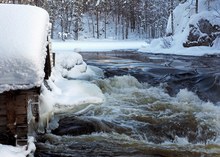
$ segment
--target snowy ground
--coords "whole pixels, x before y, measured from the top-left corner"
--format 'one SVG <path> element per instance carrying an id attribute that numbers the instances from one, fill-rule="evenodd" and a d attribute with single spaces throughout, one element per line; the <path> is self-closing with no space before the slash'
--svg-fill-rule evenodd
<path id="1" fill-rule="evenodd" d="M 0 143 L 0 156 L 3 157 L 25 157 L 32 152 L 34 152 L 36 148 L 33 142 L 34 142 L 34 138 L 33 137 L 29 137 L 28 144 L 29 142 L 28 149 L 27 146 L 19 147 L 15 147 L 7 145 L 1 145 Z"/>
<path id="2" fill-rule="evenodd" d="M 174 10 L 174 19 L 173 23 L 174 29 L 174 35 L 169 37 L 165 37 L 158 39 L 152 40 L 152 42 L 144 47 L 143 47 L 138 51 L 145 52 L 160 53 L 169 54 L 186 55 L 199 56 L 207 54 L 219 54 L 220 52 L 220 37 L 217 37 L 213 43 L 213 47 L 208 47 L 204 46 L 196 47 L 184 48 L 183 45 L 187 40 L 190 30 L 190 25 L 194 25 L 194 26 L 198 25 L 198 21 L 201 19 L 206 19 L 214 26 L 218 27 L 220 24 L 220 14 L 219 16 L 220 11 L 219 7 L 220 5 L 219 0 L 214 0 L 208 4 L 206 0 L 199 0 L 198 3 L 199 7 L 198 14 L 196 14 L 195 9 L 195 5 L 196 1 L 187 0 L 185 3 L 180 3 Z M 169 34 L 172 32 L 171 20 L 171 16 L 170 16 L 168 21 L 166 33 Z M 203 33 L 198 31 L 197 34 L 201 37 L 206 34 L 203 31 Z"/>
<path id="3" fill-rule="evenodd" d="M 186 55 L 199 56 L 207 54 L 219 54 L 220 52 L 220 39 L 217 38 L 213 47 L 209 47 L 203 46 L 197 47 L 185 48 L 181 45 L 179 44 L 178 39 L 183 37 L 180 36 L 182 35 L 176 35 L 178 36 L 163 38 L 153 40 L 149 45 L 146 41 L 134 41 L 130 40 L 126 41 L 104 40 L 80 41 L 68 40 L 64 42 L 56 40 L 57 41 L 53 41 L 53 49 L 56 53 L 65 52 L 77 52 L 82 51 L 97 52 L 127 49 L 129 50 L 133 49 L 134 50 L 138 50 L 139 52 L 148 53 L 158 53 L 167 54 Z"/>
<path id="4" fill-rule="evenodd" d="M 146 44 L 141 47 L 138 51 L 140 52 L 147 53 L 153 53 L 170 54 L 183 55 L 194 56 L 198 56 L 215 54 L 219 54 L 220 52 L 220 39 L 217 38 L 213 47 L 209 47 L 205 46 L 195 47 L 185 48 L 181 45 L 178 43 L 175 42 L 180 38 L 178 34 L 177 36 L 174 36 L 175 39 L 157 39 L 153 40 L 150 44 Z M 173 40 L 169 43 L 174 45 L 168 48 L 166 44 L 166 42 L 169 42 L 169 40 Z"/>
<path id="5" fill-rule="evenodd" d="M 64 42 L 58 41 L 53 41 L 53 50 L 57 52 L 64 51 L 74 51 L 72 50 L 79 51 L 87 51 L 91 52 L 98 51 L 107 51 L 125 49 L 138 49 L 146 46 L 146 42 L 144 41 L 138 41 L 130 40 L 126 41 L 108 40 L 88 40 L 80 41 L 68 40 Z"/>

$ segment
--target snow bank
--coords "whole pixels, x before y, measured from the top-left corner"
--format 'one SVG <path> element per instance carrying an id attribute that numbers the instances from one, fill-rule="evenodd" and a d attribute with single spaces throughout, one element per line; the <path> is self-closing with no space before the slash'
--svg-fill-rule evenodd
<path id="1" fill-rule="evenodd" d="M 62 51 L 62 52 L 66 51 L 70 51 L 70 49 L 72 53 L 74 50 L 79 52 L 80 51 L 98 52 L 107 51 L 117 50 L 124 49 L 122 50 L 129 49 L 138 49 L 142 47 L 142 45 L 143 45 L 147 44 L 143 41 L 130 41 L 110 40 L 97 40 L 85 41 L 87 40 L 82 41 L 66 40 L 68 41 L 62 42 L 54 40 L 52 45 L 53 49 L 57 50 L 57 52 Z"/>
<path id="2" fill-rule="evenodd" d="M 217 38 L 216 38 L 213 44 L 213 48 L 219 50 L 220 50 L 220 37 L 219 37 Z"/>
<path id="3" fill-rule="evenodd" d="M 216 25 L 220 25 L 220 5 L 219 0 L 216 0 L 210 1 L 210 6 L 206 0 L 199 0 L 199 7 L 198 14 L 195 13 L 195 1 L 189 0 L 188 0 L 184 3 L 178 5 L 174 10 L 174 36 L 170 37 L 166 37 L 158 39 L 154 39 L 150 44 L 143 48 L 139 49 L 139 51 L 144 52 L 161 53 L 168 54 L 187 55 L 200 56 L 206 54 L 216 54 L 220 53 L 219 50 L 218 45 L 220 44 L 218 39 L 215 40 L 213 47 L 208 47 L 204 46 L 185 48 L 183 47 L 183 43 L 186 42 L 190 30 L 189 25 L 192 25 L 197 26 L 198 21 L 201 19 L 207 19 L 213 26 Z M 166 33 L 168 34 L 172 32 L 171 27 L 171 18 L 169 17 Z"/>
<path id="4" fill-rule="evenodd" d="M 199 7 L 198 14 L 196 14 L 195 9 L 195 1 L 189 0 L 188 1 L 182 4 L 179 4 L 174 10 L 174 34 L 178 34 L 183 33 L 183 32 L 188 30 L 189 24 L 195 24 L 199 21 L 198 20 L 203 18 L 209 20 L 213 25 L 218 24 L 220 24 L 220 16 L 218 12 L 220 5 L 219 0 L 214 0 L 211 2 L 209 7 L 208 4 L 207 0 L 199 0 Z M 171 25 L 171 17 L 169 17 L 166 33 L 168 34 L 172 32 Z"/>
<path id="5" fill-rule="evenodd" d="M 96 85 L 86 81 L 76 80 L 71 80 L 61 79 L 55 82 L 55 83 L 58 89 L 59 87 L 60 91 L 56 93 L 55 91 L 53 94 L 54 99 L 55 97 L 55 104 L 58 106 L 64 105 L 67 106 L 72 107 L 84 104 L 89 104 L 89 103 L 93 104 L 102 103 L 104 98 L 102 93 L 101 91 Z"/>
<path id="6" fill-rule="evenodd" d="M 0 143 L 0 156 L 3 157 L 25 157 L 32 152 L 35 151 L 36 148 L 33 142 L 34 142 L 34 141 L 33 137 L 29 137 L 28 143 L 29 142 L 28 148 L 26 151 L 27 146 L 21 147 L 15 147 L 7 145 L 1 145 Z"/>
<path id="7" fill-rule="evenodd" d="M 0 72 L 1 76 L 0 81 L 0 93 L 1 93 L 7 90 L 22 88 L 23 89 L 30 88 L 35 86 L 39 86 L 42 84 L 44 76 L 44 61 L 46 56 L 46 52 L 47 36 L 49 24 L 49 17 L 48 13 L 44 10 L 37 7 L 24 5 L 20 5 L 0 4 L 0 37 Z"/>
<path id="8" fill-rule="evenodd" d="M 60 72 L 62 76 L 63 77 L 69 79 L 75 79 L 88 80 L 92 80 L 95 78 L 103 77 L 103 75 L 104 75 L 102 70 L 98 68 L 90 66 L 87 66 L 87 65 L 83 60 L 82 56 L 79 54 L 75 52 L 70 52 L 72 53 L 58 53 L 56 56 L 56 70 Z"/>
<path id="9" fill-rule="evenodd" d="M 43 88 L 42 97 L 46 98 L 46 103 L 53 105 L 54 112 L 59 112 L 71 108 L 71 109 L 88 104 L 99 104 L 104 102 L 104 96 L 102 92 L 98 87 L 98 86 L 93 83 L 89 81 L 95 78 L 104 76 L 101 69 L 96 68 L 88 66 L 83 60 L 81 55 L 75 52 L 68 53 L 57 50 L 59 51 L 56 55 L 56 66 L 53 70 L 52 75 L 48 83 L 51 89 L 51 91 L 46 88 Z"/>

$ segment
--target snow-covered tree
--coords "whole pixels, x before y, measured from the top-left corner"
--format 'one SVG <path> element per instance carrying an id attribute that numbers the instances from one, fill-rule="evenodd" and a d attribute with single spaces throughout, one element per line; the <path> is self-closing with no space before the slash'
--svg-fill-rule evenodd
<path id="1" fill-rule="evenodd" d="M 52 24 L 52 37 L 56 38 L 59 37 L 64 40 L 67 38 L 72 38 L 76 40 L 83 38 L 108 38 L 110 37 L 116 39 L 141 38 L 157 38 L 165 35 L 166 26 L 167 24 L 168 18 L 173 9 L 180 0 L 163 0 L 165 1 L 157 0 L 32 0 L 28 1 L 18 0 L 0 0 L 0 2 L 9 3 L 15 2 L 19 1 L 19 3 L 27 3 L 32 5 L 36 5 L 45 8 L 49 12 L 50 16 L 50 20 Z"/>

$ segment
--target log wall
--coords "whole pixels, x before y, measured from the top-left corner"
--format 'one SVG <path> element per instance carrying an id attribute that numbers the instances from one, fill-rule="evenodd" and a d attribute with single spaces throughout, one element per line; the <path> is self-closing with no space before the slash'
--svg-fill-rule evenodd
<path id="1" fill-rule="evenodd" d="M 0 94 L 0 143 L 4 144 L 17 145 L 27 145 L 28 125 L 27 112 L 28 104 L 29 100 L 37 96 L 35 95 L 39 95 L 39 88 L 32 88 L 34 89 L 24 90 L 20 90 L 5 92 Z"/>

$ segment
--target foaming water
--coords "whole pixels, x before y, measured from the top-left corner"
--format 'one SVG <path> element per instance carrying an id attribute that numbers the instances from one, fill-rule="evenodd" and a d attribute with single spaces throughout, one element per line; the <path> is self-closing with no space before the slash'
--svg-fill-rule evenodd
<path id="1" fill-rule="evenodd" d="M 219 136 L 220 108 L 209 102 L 205 102 L 201 100 L 193 93 L 185 89 L 180 90 L 176 97 L 170 97 L 162 87 L 152 87 L 146 84 L 140 84 L 133 76 L 123 76 L 121 77 L 116 77 L 105 80 L 96 81 L 98 86 L 101 84 L 101 88 L 105 94 L 107 99 L 106 103 L 98 107 L 99 112 L 91 111 L 90 116 L 105 118 L 112 122 L 117 121 L 121 125 L 131 127 L 134 136 L 138 135 L 147 141 L 157 143 L 162 143 L 168 141 L 175 141 L 177 137 L 185 138 L 192 143 L 207 143 L 211 141 L 215 141 Z M 106 86 L 103 87 L 103 81 Z M 105 91 L 107 86 L 109 90 Z"/>
<path id="2" fill-rule="evenodd" d="M 162 83 L 159 87 L 154 87 L 146 83 L 141 83 L 135 78 L 131 76 L 116 76 L 111 78 L 93 81 L 102 91 L 105 96 L 105 103 L 98 105 L 87 105 L 81 110 L 77 112 L 73 115 L 69 114 L 67 119 L 64 120 L 67 126 L 66 120 L 70 122 L 67 124 L 72 126 L 73 121 L 78 122 L 80 125 L 84 123 L 90 130 L 83 135 L 72 133 L 70 127 L 66 134 L 64 130 L 60 130 L 53 132 L 60 135 L 47 134 L 39 139 L 38 148 L 40 148 L 39 155 L 70 156 L 165 156 L 169 157 L 176 156 L 187 156 L 191 157 L 198 156 L 220 156 L 220 107 L 210 102 L 205 102 L 198 98 L 196 94 L 185 89 L 180 90 L 176 96 L 172 97 L 168 94 Z M 50 150 L 49 153 L 41 153 L 46 151 Z M 77 118 L 73 117 L 77 115 Z"/>

